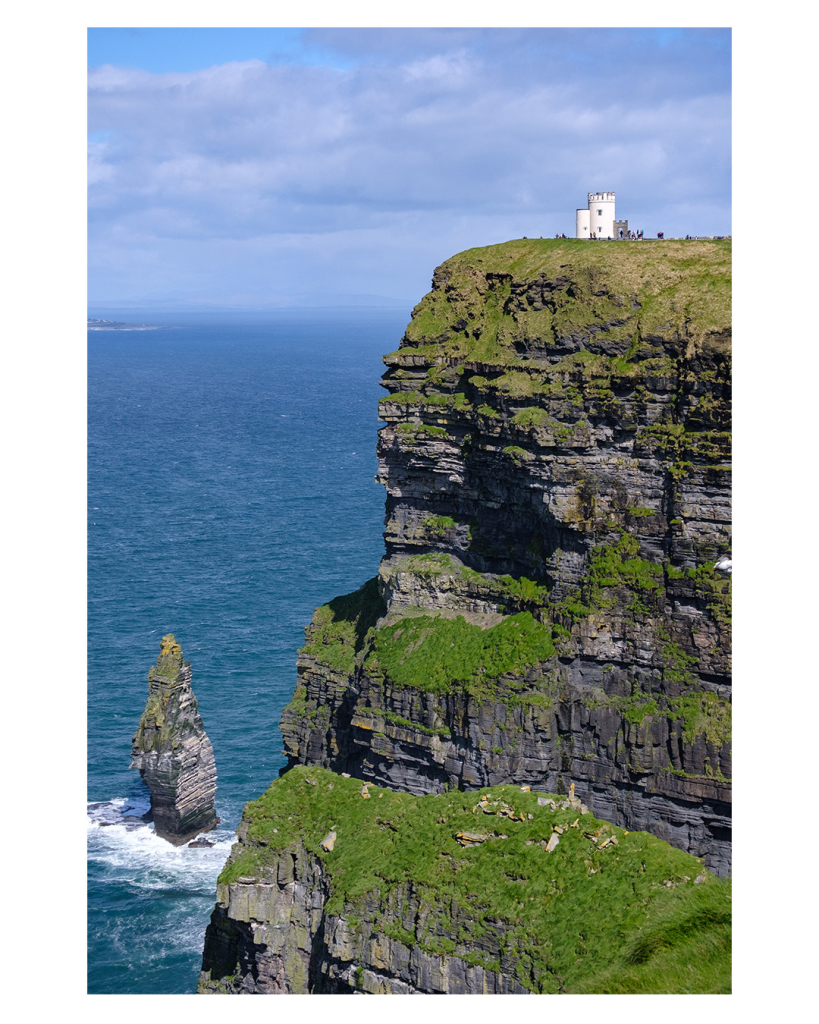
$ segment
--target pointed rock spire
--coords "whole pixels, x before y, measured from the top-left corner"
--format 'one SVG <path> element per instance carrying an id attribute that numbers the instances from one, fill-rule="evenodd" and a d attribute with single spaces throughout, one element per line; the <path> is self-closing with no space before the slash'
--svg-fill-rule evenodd
<path id="1" fill-rule="evenodd" d="M 132 741 L 132 768 L 137 768 L 151 791 L 151 811 L 157 835 L 176 845 L 181 845 L 217 825 L 219 821 L 215 813 L 216 771 L 212 746 L 205 732 L 191 684 L 191 666 L 182 658 L 182 651 L 173 634 L 162 637 L 159 657 L 148 673 L 149 696 Z"/>

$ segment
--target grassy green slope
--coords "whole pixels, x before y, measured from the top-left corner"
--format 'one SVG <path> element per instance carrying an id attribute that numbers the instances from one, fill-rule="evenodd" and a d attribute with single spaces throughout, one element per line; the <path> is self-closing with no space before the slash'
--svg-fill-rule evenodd
<path id="1" fill-rule="evenodd" d="M 540 806 L 537 794 L 509 786 L 418 797 L 372 786 L 365 800 L 360 780 L 346 779 L 319 768 L 296 767 L 272 785 L 262 797 L 244 808 L 247 837 L 243 846 L 236 848 L 219 878 L 222 883 L 259 873 L 282 851 L 299 843 L 323 861 L 332 889 L 326 911 L 357 921 L 367 894 L 378 892 L 382 905 L 391 890 L 412 882 L 428 914 L 414 934 L 401 930 L 401 940 L 436 954 L 464 955 L 464 948 L 484 932 L 499 933 L 498 920 L 505 928 L 501 951 L 516 961 L 519 981 L 538 992 L 730 992 L 730 884 L 707 874 L 696 859 L 646 833 L 630 833 L 571 808 Z M 490 836 L 478 845 L 464 848 L 456 839 L 457 832 L 477 832 Z M 452 927 L 453 907 L 464 908 L 471 926 L 467 933 Z M 562 829 L 557 847 L 548 854 L 541 846 L 557 826 Z M 338 834 L 333 851 L 326 853 L 319 845 L 331 828 Z M 474 945 L 466 958 L 498 970 Z M 476 805 L 486 793 L 489 813 Z M 617 842 L 598 847 L 612 835 Z M 513 816 L 497 814 L 506 806 Z"/>
<path id="2" fill-rule="evenodd" d="M 525 337 L 556 338 L 592 327 L 605 327 L 608 337 L 632 340 L 652 334 L 678 333 L 695 344 L 725 344 L 722 336 L 731 324 L 731 241 L 670 240 L 665 242 L 593 243 L 578 240 L 524 239 L 468 250 L 450 258 L 436 270 L 435 286 L 416 307 L 401 347 L 417 349 L 420 354 L 511 365 L 521 364 L 514 343 Z M 512 287 L 541 279 L 571 281 L 570 292 L 558 287 L 552 294 L 550 308 L 543 308 L 512 296 Z"/>

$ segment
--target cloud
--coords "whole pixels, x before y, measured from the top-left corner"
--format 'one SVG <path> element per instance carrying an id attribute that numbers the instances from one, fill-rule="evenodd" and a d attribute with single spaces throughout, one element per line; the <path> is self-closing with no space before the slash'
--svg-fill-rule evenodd
<path id="1" fill-rule="evenodd" d="M 167 279 L 212 280 L 211 288 L 248 292 L 276 289 L 263 269 L 275 265 L 283 290 L 325 264 L 327 252 L 346 263 L 337 276 L 339 289 L 417 297 L 418 280 L 427 282 L 443 240 L 459 249 L 504 238 L 475 236 L 491 227 L 513 237 L 573 230 L 573 213 L 589 189 L 612 188 L 618 192 L 618 212 L 664 217 L 665 233 L 727 233 L 730 172 L 730 99 L 724 65 L 707 39 L 673 35 L 649 48 L 643 35 L 575 32 L 528 34 L 517 30 L 317 30 L 306 35 L 322 48 L 344 48 L 356 58 L 346 66 L 298 64 L 270 66 L 259 60 L 227 63 L 192 72 L 158 74 L 105 66 L 90 72 L 89 127 L 95 140 L 89 148 L 89 197 L 92 294 L 125 294 L 129 250 L 133 252 L 132 288 L 155 280 L 145 256 L 164 262 Z M 685 210 L 686 223 L 668 220 L 672 209 Z"/>

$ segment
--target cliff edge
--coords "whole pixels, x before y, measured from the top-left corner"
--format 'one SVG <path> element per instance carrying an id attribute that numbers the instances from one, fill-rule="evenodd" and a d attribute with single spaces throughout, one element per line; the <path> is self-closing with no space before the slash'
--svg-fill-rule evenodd
<path id="1" fill-rule="evenodd" d="M 148 673 L 149 696 L 132 741 L 132 768 L 136 768 L 150 789 L 151 797 L 150 817 L 154 820 L 156 834 L 176 845 L 182 845 L 201 833 L 212 829 L 220 822 L 215 813 L 216 771 L 212 746 L 206 734 L 191 685 L 191 666 L 183 660 L 181 647 L 170 633 L 162 638 L 159 657 Z"/>

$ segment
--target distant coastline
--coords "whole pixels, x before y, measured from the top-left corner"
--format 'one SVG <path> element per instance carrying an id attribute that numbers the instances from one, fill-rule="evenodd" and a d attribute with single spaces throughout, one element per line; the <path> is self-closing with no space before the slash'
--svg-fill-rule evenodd
<path id="1" fill-rule="evenodd" d="M 87 318 L 87 330 L 92 331 L 145 331 L 171 329 L 161 325 L 137 325 L 119 321 L 91 318 Z"/>

